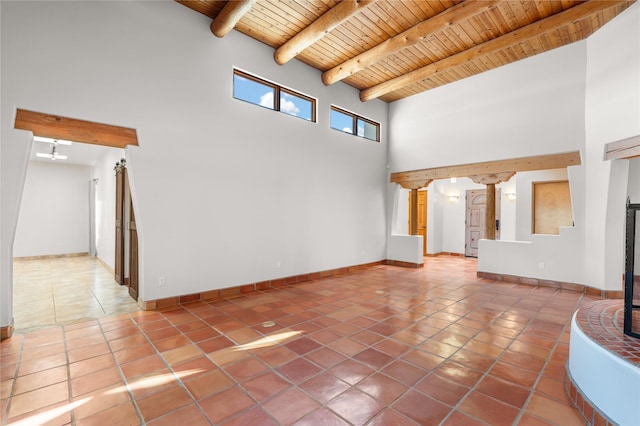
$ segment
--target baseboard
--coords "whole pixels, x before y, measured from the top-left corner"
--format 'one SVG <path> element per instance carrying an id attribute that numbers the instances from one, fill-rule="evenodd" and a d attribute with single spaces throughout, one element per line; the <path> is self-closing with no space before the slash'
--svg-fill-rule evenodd
<path id="1" fill-rule="evenodd" d="M 583 293 L 605 299 L 620 299 L 624 298 L 624 291 L 602 290 L 580 284 L 524 277 L 504 274 L 500 274 L 478 271 L 476 275 L 479 278 L 516 284 L 534 286 L 555 288 Z"/>
<path id="2" fill-rule="evenodd" d="M 95 256 L 96 260 L 108 271 L 113 275 L 115 274 L 114 269 L 99 257 Z"/>
<path id="3" fill-rule="evenodd" d="M 448 256 L 461 257 L 465 257 L 465 254 L 463 253 L 449 252 L 439 252 L 432 254 L 428 253 L 423 256 L 427 257 L 431 257 Z"/>
<path id="4" fill-rule="evenodd" d="M 316 272 L 286 277 L 226 288 L 207 291 L 203 292 L 177 296 L 161 299 L 145 301 L 139 299 L 138 304 L 139 308 L 143 310 L 152 310 L 172 307 L 181 304 L 198 301 L 214 301 L 226 298 L 230 298 L 254 292 L 275 288 L 279 288 L 324 278 L 349 274 L 366 270 L 378 266 L 385 265 L 412 268 L 418 268 L 424 266 L 423 264 L 390 260 L 382 260 L 380 261 Z"/>
<path id="5" fill-rule="evenodd" d="M 13 260 L 31 260 L 54 259 L 63 258 L 80 257 L 89 256 L 89 252 L 81 252 L 79 253 L 70 253 L 60 254 L 44 255 L 32 256 L 14 257 Z"/>
<path id="6" fill-rule="evenodd" d="M 0 328 L 0 341 L 10 338 L 13 334 L 14 330 L 14 328 L 13 324 L 1 327 Z"/>

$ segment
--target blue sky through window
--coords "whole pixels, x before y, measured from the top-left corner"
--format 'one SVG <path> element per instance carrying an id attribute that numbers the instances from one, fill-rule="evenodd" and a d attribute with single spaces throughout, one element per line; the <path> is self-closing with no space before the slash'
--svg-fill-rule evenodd
<path id="1" fill-rule="evenodd" d="M 274 98 L 276 91 L 275 87 L 250 79 L 238 74 L 234 74 L 234 97 L 251 103 L 271 109 L 275 109 Z M 313 116 L 314 112 L 313 103 L 311 100 L 298 96 L 280 88 L 280 111 L 287 114 L 302 118 L 309 121 L 315 121 Z"/>

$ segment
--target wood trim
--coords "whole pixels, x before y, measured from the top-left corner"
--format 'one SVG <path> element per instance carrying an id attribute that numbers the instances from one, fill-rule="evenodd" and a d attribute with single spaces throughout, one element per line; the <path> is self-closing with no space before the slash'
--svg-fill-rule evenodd
<path id="1" fill-rule="evenodd" d="M 135 129 L 127 128 L 71 118 L 21 109 L 17 109 L 14 128 L 31 131 L 36 136 L 52 138 L 119 148 L 124 148 L 129 145 L 138 146 L 137 133 Z"/>
<path id="2" fill-rule="evenodd" d="M 512 275 L 477 271 L 476 276 L 479 278 L 495 281 L 523 285 L 555 288 L 557 289 L 573 291 L 586 294 L 604 299 L 623 299 L 623 291 L 607 290 L 598 289 L 580 284 L 533 278 L 524 277 Z"/>
<path id="3" fill-rule="evenodd" d="M 224 7 L 211 23 L 210 28 L 211 32 L 217 37 L 221 38 L 227 35 L 235 26 L 238 22 L 246 13 L 250 11 L 256 0 L 236 0 L 232 1 L 228 1 Z"/>
<path id="4" fill-rule="evenodd" d="M 508 33 L 480 44 L 456 54 L 413 71 L 360 91 L 360 99 L 364 102 L 380 97 L 394 91 L 429 78 L 445 69 L 458 66 L 477 58 L 487 56 L 526 42 L 531 39 L 540 37 L 567 25 L 567 21 L 578 21 L 600 11 L 626 3 L 626 0 L 612 0 L 608 1 L 589 1 L 581 3 L 571 8 Z"/>
<path id="5" fill-rule="evenodd" d="M 378 0 L 343 0 L 305 28 L 277 49 L 274 54 L 274 59 L 279 65 L 283 65 L 295 57 L 308 47 L 320 40 L 329 32 L 366 8 Z"/>
<path id="6" fill-rule="evenodd" d="M 622 159 L 628 159 L 640 156 L 640 134 L 629 138 L 609 143 L 605 145 L 605 153 L 604 158 L 605 160 Z"/>
<path id="7" fill-rule="evenodd" d="M 432 18 L 417 24 L 407 30 L 352 58 L 322 73 L 322 80 L 325 85 L 331 85 L 370 66 L 399 51 L 409 47 L 425 39 L 430 36 L 445 30 L 478 14 L 485 12 L 503 0 L 489 0 L 485 1 L 464 2 L 445 10 Z"/>
<path id="8" fill-rule="evenodd" d="M 12 325 L 6 325 L 8 326 L 4 326 L 0 327 L 0 341 L 3 340 L 10 338 L 13 334 L 14 330 L 14 326 Z"/>
<path id="9" fill-rule="evenodd" d="M 443 179 L 454 177 L 462 177 L 478 175 L 495 174 L 507 172 L 517 172 L 543 170 L 565 168 L 569 166 L 581 165 L 580 151 L 574 151 L 566 153 L 545 155 L 512 159 L 491 161 L 487 162 L 439 167 L 419 170 L 391 173 L 390 182 L 399 184 L 406 188 L 408 184 L 419 181 L 426 182 L 430 180 Z"/>

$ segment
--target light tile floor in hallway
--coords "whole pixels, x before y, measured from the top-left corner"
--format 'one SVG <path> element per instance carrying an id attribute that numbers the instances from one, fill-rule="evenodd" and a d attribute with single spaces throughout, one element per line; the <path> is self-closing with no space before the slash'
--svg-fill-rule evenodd
<path id="1" fill-rule="evenodd" d="M 493 282 L 476 278 L 476 262 L 472 259 L 440 257 L 425 259 L 425 268 L 413 269 L 381 265 L 362 272 L 308 282 L 212 302 L 195 302 L 163 311 L 137 311 L 16 335 L 0 344 L 2 373 L 1 402 L 2 424 L 151 425 L 460 425 L 585 425 L 584 419 L 571 407 L 563 387 L 572 313 L 583 303 L 593 298 L 574 292 Z"/>
<path id="2" fill-rule="evenodd" d="M 28 331 L 56 324 L 67 324 L 89 319 L 95 319 L 119 313 L 138 311 L 136 301 L 130 297 L 126 286 L 121 286 L 114 281 L 113 273 L 106 269 L 96 258 L 87 256 L 74 256 L 31 259 L 19 258 L 14 259 L 14 292 L 13 299 L 15 328 L 19 331 Z"/>

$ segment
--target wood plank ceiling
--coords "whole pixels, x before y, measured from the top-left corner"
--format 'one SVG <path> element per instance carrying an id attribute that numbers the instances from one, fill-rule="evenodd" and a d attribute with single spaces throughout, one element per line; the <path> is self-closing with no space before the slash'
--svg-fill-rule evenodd
<path id="1" fill-rule="evenodd" d="M 342 81 L 358 89 L 362 102 L 377 98 L 391 102 L 584 39 L 631 5 L 635 0 L 413 0 L 198 0 L 175 0 L 180 3 L 212 19 L 211 31 L 220 38 L 233 28 L 274 48 L 274 60 L 281 65 L 294 57 L 323 72 L 322 79 L 326 85 Z"/>

